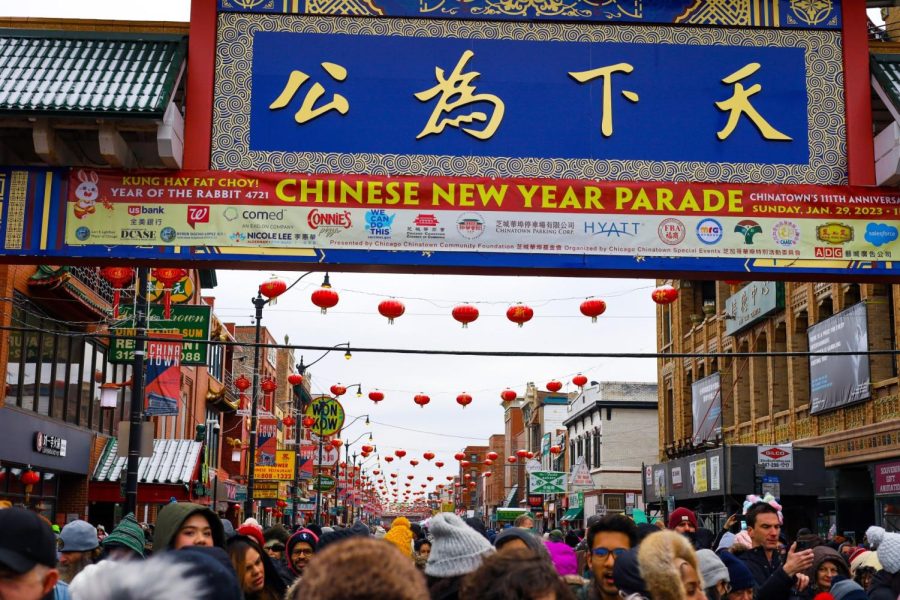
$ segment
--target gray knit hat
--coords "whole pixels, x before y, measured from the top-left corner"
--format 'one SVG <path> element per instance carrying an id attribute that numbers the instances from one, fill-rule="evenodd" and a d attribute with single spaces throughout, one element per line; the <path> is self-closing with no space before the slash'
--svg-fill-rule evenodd
<path id="1" fill-rule="evenodd" d="M 424 570 L 426 575 L 441 578 L 451 577 L 468 574 L 478 569 L 484 557 L 493 553 L 494 549 L 483 536 L 467 524 L 458 516 L 452 513 L 440 513 L 430 519 L 429 530 L 433 538 L 431 552 Z"/>
<path id="2" fill-rule="evenodd" d="M 867 530 L 865 535 L 872 550 L 877 550 L 877 549 L 881 542 L 885 533 L 885 529 L 878 526 L 870 526 Z"/>
<path id="3" fill-rule="evenodd" d="M 705 587 L 712 587 L 722 580 L 726 581 L 730 581 L 729 573 L 727 568 L 720 558 L 711 550 L 707 549 L 701 549 L 696 552 L 701 576 Z"/>
<path id="4" fill-rule="evenodd" d="M 892 574 L 900 573 L 900 534 L 892 533 L 884 533 L 877 550 L 876 554 L 885 571 Z"/>

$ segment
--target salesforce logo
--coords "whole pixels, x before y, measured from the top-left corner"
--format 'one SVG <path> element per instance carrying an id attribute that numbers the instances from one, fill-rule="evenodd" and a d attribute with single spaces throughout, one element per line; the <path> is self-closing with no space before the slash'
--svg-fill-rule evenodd
<path id="1" fill-rule="evenodd" d="M 865 240 L 877 247 L 890 243 L 898 239 L 898 228 L 889 225 L 880 223 L 869 223 L 866 228 L 865 235 Z"/>
<path id="2" fill-rule="evenodd" d="M 723 238 L 723 229 L 721 225 L 717 220 L 710 218 L 705 218 L 699 222 L 696 228 L 696 234 L 698 239 L 705 244 L 710 245 L 718 243 Z"/>

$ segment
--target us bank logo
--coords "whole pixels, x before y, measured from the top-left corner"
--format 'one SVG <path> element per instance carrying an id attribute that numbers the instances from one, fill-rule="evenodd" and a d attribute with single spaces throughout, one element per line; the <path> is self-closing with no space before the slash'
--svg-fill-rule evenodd
<path id="1" fill-rule="evenodd" d="M 713 245 L 718 243 L 723 238 L 723 229 L 720 223 L 716 219 L 708 218 L 703 219 L 697 224 L 696 231 L 697 238 L 703 243 L 707 245 Z"/>

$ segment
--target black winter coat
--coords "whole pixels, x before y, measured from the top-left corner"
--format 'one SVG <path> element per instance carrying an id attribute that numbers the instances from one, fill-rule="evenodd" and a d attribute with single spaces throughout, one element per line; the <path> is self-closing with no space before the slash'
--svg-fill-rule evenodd
<path id="1" fill-rule="evenodd" d="M 869 587 L 866 591 L 868 596 L 869 600 L 897 600 L 898 594 L 900 594 L 900 574 L 892 574 L 884 570 L 880 570 L 874 575 Z"/>
<path id="2" fill-rule="evenodd" d="M 789 600 L 796 595 L 792 590 L 794 583 L 794 579 L 786 573 L 782 567 L 780 557 L 777 552 L 773 552 L 771 562 L 766 556 L 764 549 L 760 546 L 739 555 L 751 572 L 756 585 L 756 599 L 761 600 Z"/>

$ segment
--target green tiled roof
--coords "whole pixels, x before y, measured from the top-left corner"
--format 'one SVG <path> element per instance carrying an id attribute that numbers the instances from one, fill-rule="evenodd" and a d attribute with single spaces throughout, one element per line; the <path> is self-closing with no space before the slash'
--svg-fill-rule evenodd
<path id="1" fill-rule="evenodd" d="M 118 34 L 114 33 L 0 30 L 0 115 L 21 115 L 25 113 L 53 116 L 86 116 L 157 117 L 162 116 L 171 98 L 186 55 L 187 40 L 184 36 Z"/>
<path id="2" fill-rule="evenodd" d="M 896 54 L 877 54 L 871 54 L 870 68 L 872 73 L 877 80 L 895 108 L 900 111 L 900 55 Z"/>

